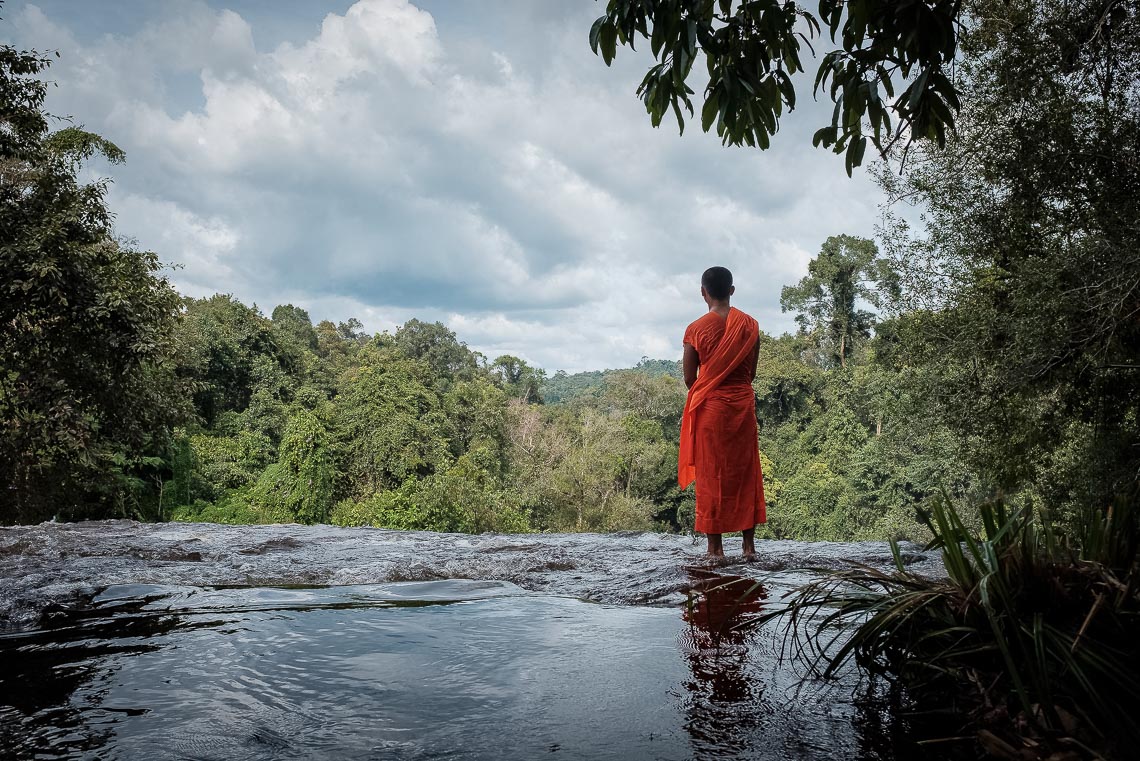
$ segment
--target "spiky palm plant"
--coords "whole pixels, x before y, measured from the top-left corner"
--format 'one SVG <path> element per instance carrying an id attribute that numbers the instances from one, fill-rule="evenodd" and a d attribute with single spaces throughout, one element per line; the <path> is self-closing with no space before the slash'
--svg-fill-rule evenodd
<path id="1" fill-rule="evenodd" d="M 888 573 L 865 565 L 830 573 L 792 593 L 787 606 L 769 617 L 784 616 L 798 652 L 830 676 L 852 660 L 867 671 L 901 681 L 918 700 L 947 696 L 979 725 L 1005 716 L 1007 729 L 1019 725 L 1029 734 L 1076 743 L 1077 736 L 1104 749 L 1132 747 L 1140 740 L 1140 516 L 1135 497 L 1120 500 L 1109 509 L 1091 511 L 1067 531 L 1061 530 L 1046 512 L 1028 507 L 1011 512 L 999 503 L 981 507 L 984 536 L 973 536 L 946 495 L 923 518 L 935 537 L 929 548 L 940 548 L 946 575 L 932 578 L 909 571 L 894 543 L 895 568 Z"/>

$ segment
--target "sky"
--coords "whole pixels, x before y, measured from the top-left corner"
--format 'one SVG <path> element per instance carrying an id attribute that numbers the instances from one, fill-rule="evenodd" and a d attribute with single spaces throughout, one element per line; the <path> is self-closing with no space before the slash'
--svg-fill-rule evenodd
<path id="1" fill-rule="evenodd" d="M 779 290 L 806 275 L 808 262 L 830 234 L 873 236 L 883 195 L 862 169 L 848 179 L 840 156 L 811 146 L 811 134 L 830 120 L 831 102 L 811 100 L 810 81 L 800 81 L 800 104 L 785 118 L 770 150 L 727 147 L 692 122 L 681 136 L 673 120 L 654 130 L 635 91 L 652 57 L 623 48 L 610 68 L 588 48 L 588 31 L 605 6 L 592 0 L 162 0 L 8 2 L 0 10 L 0 43 L 60 53 L 51 70 L 47 109 L 115 142 L 128 156 L 122 167 L 91 162 L 85 173 L 113 179 L 108 196 L 118 233 L 157 253 L 181 293 L 197 297 L 226 292 L 268 314 L 277 303 L 307 308 L 314 321 L 358 318 L 370 332 L 391 331 L 411 318 L 443 322 L 472 348 L 492 357 L 512 353 L 551 373 L 632 366 L 642 357 L 678 359 L 684 327 L 706 311 L 699 292 L 700 273 L 713 264 L 731 268 L 738 288 L 732 304 L 755 316 L 769 335 L 794 330 L 793 315 L 780 312 Z"/>

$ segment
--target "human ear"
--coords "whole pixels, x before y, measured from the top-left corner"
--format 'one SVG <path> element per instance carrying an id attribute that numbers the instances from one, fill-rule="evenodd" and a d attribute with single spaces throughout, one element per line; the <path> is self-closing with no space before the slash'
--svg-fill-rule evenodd
<path id="1" fill-rule="evenodd" d="M 735 286 L 733 285 L 734 286 L 730 286 L 729 295 L 734 295 L 735 291 Z"/>

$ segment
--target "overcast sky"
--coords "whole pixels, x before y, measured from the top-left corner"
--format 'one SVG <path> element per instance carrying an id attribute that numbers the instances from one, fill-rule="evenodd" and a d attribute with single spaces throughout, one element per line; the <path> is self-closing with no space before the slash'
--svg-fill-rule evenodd
<path id="1" fill-rule="evenodd" d="M 177 266 L 171 279 L 188 296 L 226 292 L 269 313 L 279 302 L 304 306 L 315 320 L 359 318 L 370 331 L 392 330 L 410 318 L 443 321 L 469 346 L 490 356 L 513 353 L 551 372 L 629 366 L 643 357 L 679 359 L 684 326 L 703 313 L 698 276 L 711 264 L 730 267 L 737 282 L 735 305 L 753 314 L 769 334 L 794 329 L 792 316 L 779 311 L 779 289 L 805 275 L 808 261 L 829 234 L 873 235 L 881 194 L 863 171 L 848 180 L 841 157 L 810 146 L 810 134 L 829 120 L 831 105 L 802 92 L 800 108 L 786 118 L 771 151 L 726 147 L 692 123 L 682 137 L 671 120 L 655 131 L 634 92 L 650 59 L 623 48 L 611 69 L 589 50 L 588 30 L 605 5 L 591 0 L 415 0 L 120 0 L 94 3 L 87 0 L 8 1 L 0 12 L 0 40 L 25 48 L 59 50 L 47 108 L 115 142 L 128 153 L 125 167 L 91 166 L 87 171 L 115 179 L 109 197 L 119 231 Z"/>

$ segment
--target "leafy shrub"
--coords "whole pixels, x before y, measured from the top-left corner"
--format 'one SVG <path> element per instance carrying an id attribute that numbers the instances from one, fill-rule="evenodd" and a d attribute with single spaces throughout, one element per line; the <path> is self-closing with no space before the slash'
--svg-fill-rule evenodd
<path id="1" fill-rule="evenodd" d="M 214 503 L 199 499 L 192 504 L 179 506 L 173 509 L 169 516 L 170 520 L 181 522 L 201 522 L 240 525 L 263 523 L 263 516 L 253 509 L 249 502 L 240 495 L 234 495 L 227 499 Z"/>
<path id="2" fill-rule="evenodd" d="M 340 502 L 334 507 L 330 515 L 330 522 L 335 525 L 347 527 L 359 527 L 366 526 L 405 530 L 415 530 L 423 528 L 424 519 L 415 505 L 414 498 L 416 483 L 413 479 L 409 479 L 397 489 L 376 493 L 362 500 L 345 499 Z"/>

